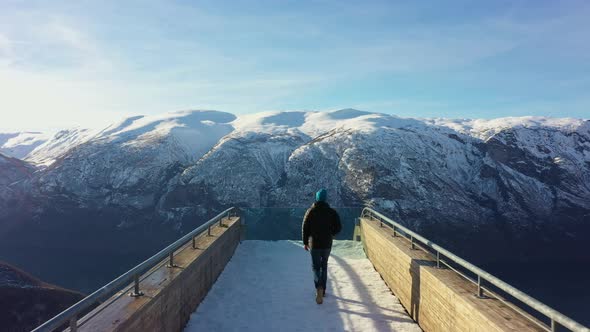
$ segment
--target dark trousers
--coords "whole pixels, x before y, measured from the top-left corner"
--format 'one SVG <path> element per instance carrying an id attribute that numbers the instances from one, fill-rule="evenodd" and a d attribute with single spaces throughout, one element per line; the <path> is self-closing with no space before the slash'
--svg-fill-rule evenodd
<path id="1" fill-rule="evenodd" d="M 312 261 L 312 268 L 314 276 L 314 282 L 316 289 L 320 287 L 326 290 L 327 276 L 327 271 L 328 259 L 330 255 L 331 247 L 326 249 L 312 249 L 310 250 Z"/>

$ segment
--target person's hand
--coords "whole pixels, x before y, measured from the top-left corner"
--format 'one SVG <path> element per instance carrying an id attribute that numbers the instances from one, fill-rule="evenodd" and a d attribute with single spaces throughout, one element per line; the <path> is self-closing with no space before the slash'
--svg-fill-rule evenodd
<path id="1" fill-rule="evenodd" d="M 307 251 L 309 251 L 309 249 L 308 245 L 304 245 L 304 249 Z"/>

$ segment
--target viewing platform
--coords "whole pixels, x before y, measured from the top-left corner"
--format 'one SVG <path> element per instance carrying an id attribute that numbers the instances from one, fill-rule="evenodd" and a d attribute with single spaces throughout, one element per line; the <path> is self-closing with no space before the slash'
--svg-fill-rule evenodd
<path id="1" fill-rule="evenodd" d="M 232 207 L 218 215 L 36 329 L 40 331 L 68 330 L 73 331 L 305 331 L 313 330 L 340 331 L 573 331 L 589 332 L 587 328 L 374 210 L 366 208 L 347 227 L 352 239 L 335 241 L 328 265 L 327 296 L 321 306 L 315 303 L 310 257 L 299 241 L 269 241 L 266 234 L 257 234 L 267 241 L 245 239 L 248 214 Z M 271 225 L 256 225 L 256 232 L 266 229 L 283 229 L 288 226 L 270 218 Z"/>
<path id="2" fill-rule="evenodd" d="M 348 241 L 335 241 L 329 261 L 327 295 L 322 305 L 316 304 L 309 253 L 303 250 L 302 244 L 294 241 L 244 241 L 237 249 L 233 257 L 207 296 L 192 315 L 185 331 L 317 331 L 421 331 L 386 285 L 365 255 L 360 242 Z"/>

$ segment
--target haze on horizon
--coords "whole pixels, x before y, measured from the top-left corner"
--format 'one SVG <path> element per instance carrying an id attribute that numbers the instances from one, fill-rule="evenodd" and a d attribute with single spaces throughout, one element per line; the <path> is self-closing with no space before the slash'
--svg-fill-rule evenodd
<path id="1" fill-rule="evenodd" d="M 469 1 L 411 2 L 368 1 L 359 3 L 340 1 L 163 1 L 28 1 L 6 0 L 0 4 L 0 131 L 42 130 L 49 131 L 72 126 L 91 127 L 102 126 L 123 117 L 138 114 L 154 114 L 183 109 L 212 109 L 239 114 L 269 110 L 318 110 L 352 108 L 409 117 L 487 118 L 531 115 L 590 119 L 590 45 L 587 41 L 590 31 L 590 3 L 583 1 L 495 1 L 486 3 Z"/>

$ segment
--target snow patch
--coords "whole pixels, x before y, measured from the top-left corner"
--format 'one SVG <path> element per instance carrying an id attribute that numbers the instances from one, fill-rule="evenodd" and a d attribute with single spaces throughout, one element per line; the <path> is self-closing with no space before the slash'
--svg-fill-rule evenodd
<path id="1" fill-rule="evenodd" d="M 73 129 L 58 131 L 55 135 L 45 142 L 37 147 L 26 156 L 25 160 L 39 166 L 48 166 L 52 164 L 71 149 L 87 141 L 96 135 L 96 130 L 75 128 Z"/>
<path id="2" fill-rule="evenodd" d="M 19 133 L 0 133 L 0 153 L 3 153 L 4 155 L 20 159 L 24 159 L 30 152 L 51 138 L 51 136 L 47 134 L 36 132 L 21 132 Z"/>

